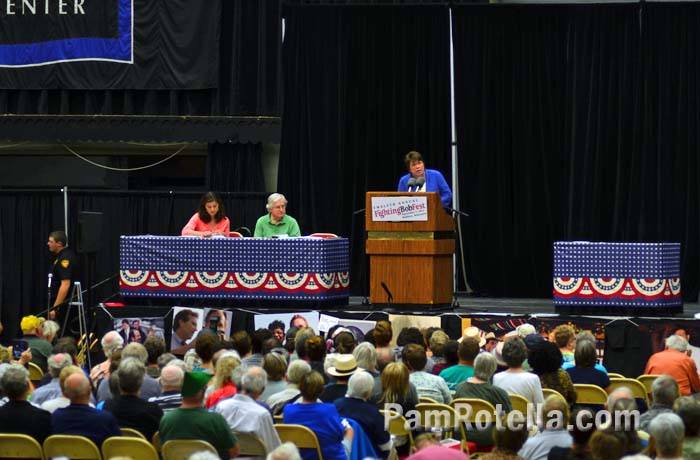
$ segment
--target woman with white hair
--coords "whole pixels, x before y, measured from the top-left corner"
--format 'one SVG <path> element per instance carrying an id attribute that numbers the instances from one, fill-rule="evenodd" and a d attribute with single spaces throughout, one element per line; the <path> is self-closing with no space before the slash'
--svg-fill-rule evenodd
<path id="1" fill-rule="evenodd" d="M 373 377 L 377 377 L 381 374 L 377 370 L 377 354 L 376 349 L 370 342 L 363 342 L 356 346 L 352 353 L 355 357 L 358 367 L 362 368 Z"/>
<path id="2" fill-rule="evenodd" d="M 101 341 L 102 350 L 106 358 L 105 361 L 93 367 L 90 373 L 90 379 L 93 383 L 94 388 L 98 388 L 101 381 L 109 378 L 110 374 L 111 359 L 114 352 L 123 348 L 124 340 L 118 331 L 110 331 L 104 335 Z"/>
<path id="3" fill-rule="evenodd" d="M 254 237 L 270 237 L 284 235 L 292 237 L 296 237 L 301 236 L 300 228 L 296 220 L 292 217 L 286 214 L 287 201 L 283 194 L 277 193 L 273 193 L 268 197 L 266 207 L 268 214 L 262 216 L 257 220 L 254 233 Z"/>

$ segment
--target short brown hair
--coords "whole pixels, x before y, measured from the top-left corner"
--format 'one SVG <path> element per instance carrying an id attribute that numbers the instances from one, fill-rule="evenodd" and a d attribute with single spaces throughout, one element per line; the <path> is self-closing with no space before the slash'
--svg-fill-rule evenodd
<path id="1" fill-rule="evenodd" d="M 525 422 L 518 424 L 513 424 L 513 429 L 509 428 L 504 416 L 502 425 L 502 429 L 494 429 L 493 432 L 494 443 L 496 447 L 503 451 L 514 454 L 518 452 L 528 438 L 528 432 L 527 425 Z"/>
<path id="2" fill-rule="evenodd" d="M 306 353 L 306 357 L 311 361 L 322 361 L 325 355 L 326 349 L 326 344 L 321 336 L 314 336 L 307 339 L 304 343 Z"/>
<path id="3" fill-rule="evenodd" d="M 323 376 L 317 371 L 312 371 L 302 377 L 298 385 L 301 394 L 304 399 L 308 401 L 316 401 L 323 391 L 325 383 Z"/>
<path id="4" fill-rule="evenodd" d="M 463 361 L 473 361 L 479 353 L 480 351 L 479 341 L 474 338 L 470 337 L 465 337 L 459 345 L 458 352 L 459 359 Z"/>
<path id="5" fill-rule="evenodd" d="M 376 347 L 385 347 L 389 345 L 392 339 L 393 335 L 391 324 L 389 321 L 381 320 L 376 322 L 373 335 Z"/>
<path id="6" fill-rule="evenodd" d="M 417 371 L 422 371 L 425 367 L 427 363 L 427 357 L 425 349 L 421 346 L 416 344 L 407 344 L 402 351 L 402 361 L 408 366 L 410 370 Z"/>
<path id="7" fill-rule="evenodd" d="M 567 324 L 563 324 L 556 327 L 553 332 L 554 340 L 559 348 L 563 348 L 567 346 L 571 340 L 575 339 L 575 331 L 573 327 Z"/>
<path id="8" fill-rule="evenodd" d="M 250 353 L 252 348 L 252 344 L 250 336 L 247 331 L 243 330 L 234 332 L 231 336 L 230 340 L 232 347 L 238 352 L 241 357 L 245 357 L 249 353 Z"/>
<path id="9" fill-rule="evenodd" d="M 423 157 L 422 156 L 419 152 L 415 151 L 411 151 L 406 154 L 406 155 L 404 159 L 404 163 L 405 163 L 407 169 L 409 169 L 412 161 L 423 161 Z"/>

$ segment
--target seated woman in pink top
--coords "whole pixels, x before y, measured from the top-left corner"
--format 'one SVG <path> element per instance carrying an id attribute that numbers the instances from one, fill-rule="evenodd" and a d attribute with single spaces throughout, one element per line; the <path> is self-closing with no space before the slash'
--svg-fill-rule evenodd
<path id="1" fill-rule="evenodd" d="M 199 205 L 198 212 L 194 214 L 182 230 L 182 236 L 193 236 L 210 237 L 214 235 L 229 236 L 230 226 L 229 220 L 226 216 L 222 200 L 220 196 L 214 192 L 207 192 L 201 197 Z"/>

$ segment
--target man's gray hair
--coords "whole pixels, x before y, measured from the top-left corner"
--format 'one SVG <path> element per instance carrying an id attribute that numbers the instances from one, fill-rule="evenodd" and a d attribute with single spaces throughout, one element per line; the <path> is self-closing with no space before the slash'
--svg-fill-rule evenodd
<path id="1" fill-rule="evenodd" d="M 358 366 L 369 371 L 375 370 L 377 366 L 377 354 L 376 349 L 373 345 L 368 342 L 363 342 L 356 346 L 352 353 L 355 357 Z"/>
<path id="2" fill-rule="evenodd" d="M 578 333 L 576 337 L 576 342 L 586 341 L 591 342 L 596 345 L 597 341 L 594 335 L 589 331 L 583 331 L 579 333 Z"/>
<path id="3" fill-rule="evenodd" d="M 120 334 L 116 331 L 110 331 L 104 335 L 101 341 L 101 345 L 104 353 L 107 358 L 111 358 L 112 354 L 116 351 L 122 348 L 124 344 L 124 340 Z"/>
<path id="4" fill-rule="evenodd" d="M 669 349 L 673 349 L 682 352 L 686 352 L 688 348 L 688 343 L 686 339 L 680 336 L 676 335 L 670 335 L 665 341 L 665 347 Z"/>
<path id="5" fill-rule="evenodd" d="M 268 197 L 267 201 L 266 208 L 269 212 L 270 211 L 275 203 L 280 200 L 284 200 L 285 206 L 288 202 L 284 195 L 279 193 L 273 193 Z"/>
<path id="6" fill-rule="evenodd" d="M 617 388 L 611 392 L 608 396 L 607 401 L 607 410 L 612 411 L 614 405 L 618 400 L 623 399 L 630 399 L 634 400 L 634 395 L 631 390 L 627 387 L 622 386 Z"/>
<path id="7" fill-rule="evenodd" d="M 266 460 L 301 460 L 300 452 L 297 447 L 293 443 L 289 442 L 285 442 L 272 451 L 267 455 Z"/>
<path id="8" fill-rule="evenodd" d="M 374 378 L 368 372 L 360 371 L 351 376 L 348 382 L 348 388 L 346 393 L 346 397 L 357 398 L 364 400 L 368 400 L 371 395 L 374 385 Z"/>
<path id="9" fill-rule="evenodd" d="M 676 456 L 681 453 L 685 432 L 685 428 L 682 419 L 674 413 L 669 412 L 667 413 L 662 413 L 653 418 L 649 424 L 649 434 L 654 438 L 658 455 L 662 455 L 667 457 Z"/>
<path id="10" fill-rule="evenodd" d="M 132 342 L 125 346 L 122 351 L 121 358 L 124 359 L 129 357 L 138 359 L 140 361 L 145 364 L 148 358 L 148 353 L 145 347 L 141 343 Z"/>
<path id="11" fill-rule="evenodd" d="M 247 368 L 245 373 L 241 376 L 241 383 L 243 391 L 247 394 L 258 396 L 262 394 L 267 384 L 267 373 L 263 368 L 256 366 L 252 366 Z"/>
<path id="12" fill-rule="evenodd" d="M 311 367 L 307 362 L 303 360 L 298 359 L 291 362 L 287 370 L 287 378 L 288 382 L 294 384 L 298 384 L 304 376 L 311 372 Z"/>
<path id="13" fill-rule="evenodd" d="M 674 401 L 680 396 L 679 386 L 675 379 L 668 375 L 663 374 L 655 379 L 652 384 L 652 395 L 654 403 L 661 404 L 668 406 L 673 406 Z"/>
<path id="14" fill-rule="evenodd" d="M 168 364 L 161 370 L 160 379 L 161 386 L 165 389 L 165 388 L 172 389 L 174 388 L 181 389 L 184 382 L 184 371 L 181 367 L 172 364 Z"/>
<path id="15" fill-rule="evenodd" d="M 52 378 L 58 378 L 62 369 L 69 366 L 73 364 L 71 356 L 67 353 L 56 353 L 58 354 L 53 354 L 48 358 L 47 363 L 49 372 Z"/>
<path id="16" fill-rule="evenodd" d="M 9 366 L 2 376 L 1 385 L 5 395 L 12 399 L 16 399 L 21 397 L 29 390 L 29 373 L 22 365 L 14 364 Z"/>
<path id="17" fill-rule="evenodd" d="M 490 353 L 479 353 L 474 362 L 474 377 L 480 380 L 487 381 L 492 377 L 495 372 L 497 368 L 497 362 L 494 356 Z"/>
<path id="18" fill-rule="evenodd" d="M 117 372 L 120 390 L 125 393 L 132 394 L 137 393 L 143 384 L 144 378 L 146 372 L 145 365 L 136 358 L 132 358 L 121 359 Z"/>
<path id="19" fill-rule="evenodd" d="M 60 329 L 59 324 L 51 320 L 46 320 L 42 325 L 42 337 L 47 338 L 51 337 L 51 338 L 55 337 Z"/>

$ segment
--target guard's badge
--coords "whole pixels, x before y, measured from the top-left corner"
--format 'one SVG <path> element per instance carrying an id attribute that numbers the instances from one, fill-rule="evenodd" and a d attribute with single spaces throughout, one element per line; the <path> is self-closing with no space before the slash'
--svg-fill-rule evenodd
<path id="1" fill-rule="evenodd" d="M 62 259 L 60 263 L 63 268 L 68 268 L 70 264 L 70 261 L 68 259 L 64 259 L 63 261 Z"/>

